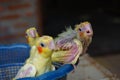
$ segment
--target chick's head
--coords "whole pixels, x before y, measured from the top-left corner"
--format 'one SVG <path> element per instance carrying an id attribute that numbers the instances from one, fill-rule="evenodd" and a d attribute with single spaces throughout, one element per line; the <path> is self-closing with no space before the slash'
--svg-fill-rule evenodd
<path id="1" fill-rule="evenodd" d="M 78 35 L 78 38 L 84 39 L 88 39 L 92 37 L 93 35 L 93 31 L 90 23 L 88 22 L 83 22 L 77 25 L 75 25 L 75 29 Z"/>
<path id="2" fill-rule="evenodd" d="M 47 57 L 46 58 L 51 56 L 52 54 L 53 49 L 55 49 L 55 46 L 53 38 L 49 36 L 41 36 L 43 37 L 39 37 L 36 42 L 36 44 L 39 54 L 43 56 L 43 57 Z"/>
<path id="3" fill-rule="evenodd" d="M 39 36 L 35 27 L 32 27 L 26 30 L 26 38 L 29 40 L 35 38 Z"/>

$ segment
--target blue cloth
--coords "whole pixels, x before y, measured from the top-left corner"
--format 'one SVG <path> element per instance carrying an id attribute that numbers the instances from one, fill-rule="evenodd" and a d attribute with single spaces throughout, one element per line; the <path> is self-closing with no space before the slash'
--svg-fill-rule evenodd
<path id="1" fill-rule="evenodd" d="M 24 63 L 25 61 L 29 56 L 30 46 L 27 44 L 13 44 L 9 45 L 0 45 L 0 65 L 6 64 L 17 63 Z"/>
<path id="2" fill-rule="evenodd" d="M 16 75 L 18 71 L 21 67 L 25 61 L 27 57 L 28 58 L 29 56 L 30 46 L 26 44 L 13 44 L 11 45 L 0 45 L 0 80 L 11 80 Z M 60 65 L 58 64 L 54 64 L 60 67 L 58 67 L 58 69 L 54 71 L 48 72 L 42 75 L 37 77 L 33 77 L 18 79 L 19 80 L 55 80 L 60 78 L 66 75 L 71 71 L 74 69 L 73 65 L 69 64 L 66 64 L 62 66 L 59 66 Z"/>
<path id="3" fill-rule="evenodd" d="M 69 64 L 66 64 L 62 66 L 57 70 L 48 72 L 40 76 L 36 77 L 32 78 L 34 77 L 25 78 L 19 79 L 16 80 L 55 80 L 62 77 L 66 75 L 74 69 L 73 65 Z"/>

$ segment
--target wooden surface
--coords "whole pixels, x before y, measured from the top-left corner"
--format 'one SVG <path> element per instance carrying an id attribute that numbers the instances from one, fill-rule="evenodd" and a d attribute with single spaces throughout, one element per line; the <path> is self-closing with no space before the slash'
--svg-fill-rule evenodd
<path id="1" fill-rule="evenodd" d="M 80 62 L 78 66 L 75 71 L 70 73 L 67 78 L 67 80 L 120 80 L 115 76 L 117 75 L 112 74 L 109 70 L 101 65 L 88 55 L 84 55 L 84 56 L 80 58 Z"/>
<path id="2" fill-rule="evenodd" d="M 97 62 L 105 67 L 114 74 L 118 77 L 120 78 L 120 54 L 111 54 L 113 55 L 108 55 L 104 56 L 94 57 L 94 58 Z"/>

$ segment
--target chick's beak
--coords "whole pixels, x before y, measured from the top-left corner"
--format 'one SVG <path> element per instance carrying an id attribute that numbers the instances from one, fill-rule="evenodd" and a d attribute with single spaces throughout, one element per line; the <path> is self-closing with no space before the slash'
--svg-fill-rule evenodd
<path id="1" fill-rule="evenodd" d="M 85 33 L 81 32 L 79 34 L 80 36 L 84 36 L 82 35 Z"/>
<path id="2" fill-rule="evenodd" d="M 42 47 L 38 46 L 37 48 L 39 53 L 41 54 L 42 52 Z"/>
<path id="3" fill-rule="evenodd" d="M 33 38 L 35 38 L 35 31 L 33 30 L 31 30 L 30 33 Z"/>

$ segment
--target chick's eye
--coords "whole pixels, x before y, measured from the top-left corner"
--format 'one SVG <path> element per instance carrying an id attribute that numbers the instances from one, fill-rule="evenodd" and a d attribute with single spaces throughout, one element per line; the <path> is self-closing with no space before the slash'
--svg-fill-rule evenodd
<path id="1" fill-rule="evenodd" d="M 42 43 L 40 43 L 41 48 L 42 47 L 44 47 L 46 46 Z"/>
<path id="2" fill-rule="evenodd" d="M 26 38 L 28 35 L 26 32 L 25 34 Z"/>
<path id="3" fill-rule="evenodd" d="M 80 31 L 82 31 L 80 27 L 79 30 Z"/>

